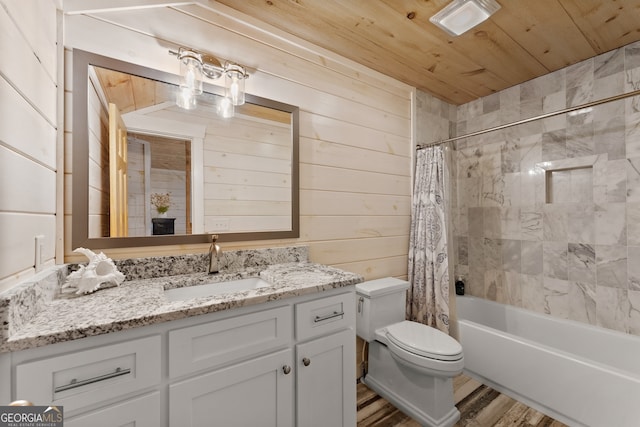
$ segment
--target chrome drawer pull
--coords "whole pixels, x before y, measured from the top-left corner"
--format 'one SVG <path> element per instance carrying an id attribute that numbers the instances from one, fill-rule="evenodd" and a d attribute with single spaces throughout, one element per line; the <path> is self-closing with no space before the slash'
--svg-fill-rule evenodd
<path id="1" fill-rule="evenodd" d="M 315 316 L 314 322 L 321 322 L 332 318 L 339 317 L 344 315 L 344 311 L 340 312 L 334 311 L 333 313 L 328 315 L 322 316 Z"/>
<path id="2" fill-rule="evenodd" d="M 131 369 L 122 369 L 118 367 L 114 372 L 102 375 L 84 380 L 79 381 L 73 378 L 69 384 L 60 386 L 55 388 L 53 392 L 60 392 L 84 386 L 90 384 L 117 377 L 125 375 L 131 373 Z"/>

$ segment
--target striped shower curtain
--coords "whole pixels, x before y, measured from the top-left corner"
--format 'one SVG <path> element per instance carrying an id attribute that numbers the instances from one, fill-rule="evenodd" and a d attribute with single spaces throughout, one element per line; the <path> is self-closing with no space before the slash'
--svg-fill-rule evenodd
<path id="1" fill-rule="evenodd" d="M 444 150 L 439 146 L 417 150 L 411 224 L 408 273 L 411 285 L 407 293 L 407 318 L 436 328 L 444 332 L 449 333 L 449 284 L 445 197 L 445 175 Z"/>

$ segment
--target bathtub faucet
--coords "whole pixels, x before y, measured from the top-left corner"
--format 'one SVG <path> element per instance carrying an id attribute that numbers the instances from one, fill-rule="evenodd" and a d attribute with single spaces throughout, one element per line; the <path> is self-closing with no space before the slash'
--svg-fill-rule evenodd
<path id="1" fill-rule="evenodd" d="M 220 257 L 222 253 L 221 247 L 217 243 L 218 235 L 210 235 L 211 243 L 209 250 L 209 263 L 208 274 L 214 274 L 219 272 Z"/>

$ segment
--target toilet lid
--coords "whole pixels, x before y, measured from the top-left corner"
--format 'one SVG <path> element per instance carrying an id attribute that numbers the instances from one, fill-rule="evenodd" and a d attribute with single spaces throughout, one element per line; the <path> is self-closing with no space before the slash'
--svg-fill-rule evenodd
<path id="1" fill-rule="evenodd" d="M 459 360 L 462 356 L 462 347 L 454 338 L 435 328 L 415 322 L 409 321 L 402 321 L 386 327 L 386 335 L 388 339 L 398 346 L 409 352 L 433 359 L 444 360 Z"/>

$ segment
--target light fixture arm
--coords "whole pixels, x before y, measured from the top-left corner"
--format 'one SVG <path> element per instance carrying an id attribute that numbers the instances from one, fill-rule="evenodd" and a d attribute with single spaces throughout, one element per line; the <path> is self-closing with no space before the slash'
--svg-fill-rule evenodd
<path id="1" fill-rule="evenodd" d="M 217 79 L 221 77 L 224 73 L 224 69 L 221 65 L 218 59 L 212 56 L 208 55 L 203 55 L 202 60 L 203 73 L 207 78 L 212 79 Z"/>
<path id="2" fill-rule="evenodd" d="M 223 62 L 214 56 L 207 53 L 203 53 L 191 48 L 180 47 L 177 51 L 169 49 L 169 54 L 175 56 L 180 60 L 189 57 L 196 59 L 200 62 L 202 69 L 202 73 L 208 78 L 214 80 L 219 78 L 231 71 L 240 73 L 243 79 L 249 78 L 249 75 L 246 70 L 246 67 L 225 60 L 222 66 Z"/>

